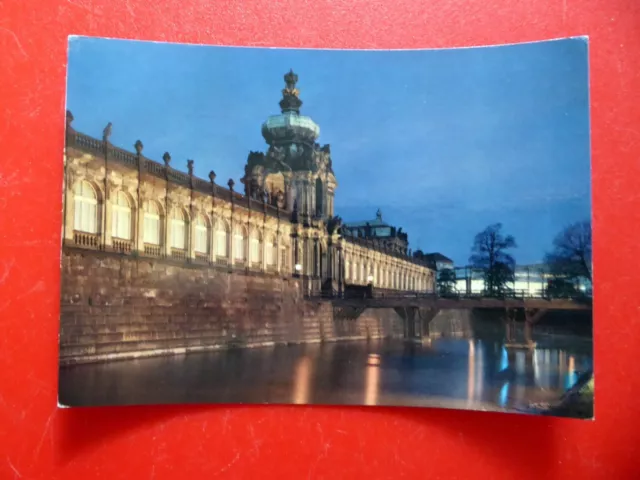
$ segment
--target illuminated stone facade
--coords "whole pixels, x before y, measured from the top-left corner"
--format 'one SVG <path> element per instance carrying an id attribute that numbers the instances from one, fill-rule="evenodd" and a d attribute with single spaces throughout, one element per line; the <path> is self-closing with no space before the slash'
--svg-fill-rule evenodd
<path id="1" fill-rule="evenodd" d="M 283 113 L 268 118 L 261 129 L 268 146 L 266 153 L 250 152 L 241 183 L 245 194 L 237 193 L 233 179 L 225 187 L 217 184 L 214 171 L 207 180 L 195 177 L 193 161 L 187 160 L 187 174 L 173 169 L 169 153 L 165 153 L 162 164 L 144 157 L 142 142 L 136 141 L 133 153 L 110 144 L 111 123 L 105 129 L 101 140 L 75 131 L 72 126 L 73 116 L 68 111 L 65 162 L 64 219 L 63 233 L 64 246 L 116 252 L 137 257 L 166 259 L 209 268 L 220 268 L 231 272 L 300 277 L 305 294 L 343 295 L 351 286 L 372 285 L 375 289 L 420 292 L 433 292 L 434 272 L 427 265 L 407 255 L 406 249 L 393 248 L 374 240 L 341 233 L 341 219 L 334 214 L 334 199 L 338 184 L 333 170 L 330 146 L 316 143 L 320 129 L 310 118 L 299 114 L 301 102 L 296 86 L 297 76 L 291 71 L 285 77 L 286 85 L 280 105 Z"/>

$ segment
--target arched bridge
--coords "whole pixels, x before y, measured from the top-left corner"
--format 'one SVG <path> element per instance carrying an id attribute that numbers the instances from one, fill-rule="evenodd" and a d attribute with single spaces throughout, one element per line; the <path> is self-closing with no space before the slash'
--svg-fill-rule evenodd
<path id="1" fill-rule="evenodd" d="M 464 297 L 450 298 L 433 295 L 417 296 L 391 296 L 367 298 L 336 298 L 332 299 L 334 306 L 368 308 L 425 308 L 448 309 L 512 309 L 545 310 L 592 310 L 592 305 L 590 299 L 557 299 L 535 298 L 504 298 L 482 297 Z"/>
<path id="2" fill-rule="evenodd" d="M 354 319 L 367 309 L 392 309 L 402 318 L 404 325 L 404 338 L 413 341 L 422 341 L 423 337 L 429 336 L 429 324 L 441 310 L 487 309 L 504 311 L 503 317 L 507 342 L 516 347 L 533 345 L 531 338 L 533 326 L 549 311 L 592 311 L 592 303 L 590 298 L 563 299 L 531 298 L 457 297 L 452 298 L 442 297 L 432 294 L 414 295 L 416 294 L 378 297 L 372 295 L 355 298 L 331 298 L 335 318 Z M 525 343 L 519 343 L 515 341 L 516 319 L 520 311 L 524 321 Z"/>

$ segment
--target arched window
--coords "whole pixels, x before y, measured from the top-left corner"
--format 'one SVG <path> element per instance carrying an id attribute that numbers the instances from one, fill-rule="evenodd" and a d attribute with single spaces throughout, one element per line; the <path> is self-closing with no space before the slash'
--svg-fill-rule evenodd
<path id="1" fill-rule="evenodd" d="M 268 266 L 276 266 L 277 262 L 276 241 L 274 236 L 268 236 L 265 245 L 265 250 L 266 262 Z"/>
<path id="2" fill-rule="evenodd" d="M 252 264 L 256 264 L 261 263 L 262 258 L 261 257 L 260 245 L 261 243 L 261 236 L 259 231 L 254 229 L 252 232 L 250 242 L 250 260 Z"/>
<path id="3" fill-rule="evenodd" d="M 144 223 L 143 240 L 145 244 L 160 245 L 160 230 L 161 226 L 159 209 L 155 201 L 147 201 L 144 207 Z"/>
<path id="4" fill-rule="evenodd" d="M 227 225 L 225 221 L 220 218 L 216 223 L 216 256 L 221 257 L 228 258 L 229 234 L 229 230 Z"/>
<path id="5" fill-rule="evenodd" d="M 195 252 L 206 254 L 209 252 L 209 231 L 207 222 L 204 216 L 200 214 L 196 217 L 195 226 L 195 231 L 194 246 Z"/>
<path id="6" fill-rule="evenodd" d="M 320 217 L 323 216 L 324 210 L 324 191 L 323 184 L 319 176 L 316 181 L 315 191 L 316 203 L 316 216 Z"/>
<path id="7" fill-rule="evenodd" d="M 236 261 L 240 262 L 244 262 L 246 258 L 246 247 L 245 249 L 246 235 L 245 228 L 240 225 L 236 225 L 234 232 L 234 256 Z"/>
<path id="8" fill-rule="evenodd" d="M 96 192 L 90 183 L 82 181 L 75 186 L 74 205 L 74 230 L 95 234 L 98 234 L 98 202 Z"/>
<path id="9" fill-rule="evenodd" d="M 170 225 L 171 240 L 170 244 L 172 248 L 183 250 L 186 250 L 186 220 L 183 212 L 180 208 L 176 208 L 172 211 Z"/>
<path id="10" fill-rule="evenodd" d="M 313 263 L 312 271 L 314 276 L 319 276 L 320 272 L 319 271 L 320 251 L 319 248 L 320 248 L 317 241 L 315 241 L 313 245 L 313 255 L 312 259 Z"/>
<path id="11" fill-rule="evenodd" d="M 112 206 L 112 237 L 120 239 L 131 240 L 131 233 L 132 217 L 130 204 L 126 194 L 120 190 L 117 194 Z"/>
<path id="12" fill-rule="evenodd" d="M 289 256 L 288 251 L 289 253 L 288 247 L 284 246 L 286 245 L 281 245 L 280 247 L 281 263 L 281 268 L 284 272 L 288 268 L 289 262 L 288 260 Z"/>

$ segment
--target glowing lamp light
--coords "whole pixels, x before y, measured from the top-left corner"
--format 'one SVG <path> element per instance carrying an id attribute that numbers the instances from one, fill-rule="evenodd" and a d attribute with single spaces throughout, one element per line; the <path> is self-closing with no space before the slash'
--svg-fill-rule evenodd
<path id="1" fill-rule="evenodd" d="M 371 275 L 370 274 L 367 278 L 367 282 L 370 283 L 374 282 L 373 281 L 373 276 Z"/>
<path id="2" fill-rule="evenodd" d="M 302 265 L 300 264 L 296 264 L 295 266 L 295 270 L 296 272 L 300 272 L 302 269 Z"/>

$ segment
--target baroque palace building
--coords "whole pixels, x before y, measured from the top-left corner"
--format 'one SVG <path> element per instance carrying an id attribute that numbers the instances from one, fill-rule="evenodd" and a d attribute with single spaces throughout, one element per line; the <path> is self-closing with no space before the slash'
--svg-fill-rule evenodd
<path id="1" fill-rule="evenodd" d="M 308 294 L 342 295 L 363 286 L 373 286 L 376 291 L 433 292 L 435 271 L 427 264 L 408 255 L 406 234 L 382 222 L 381 212 L 372 223 L 344 226 L 334 212 L 334 199 L 338 184 L 333 170 L 330 146 L 317 144 L 320 128 L 311 118 L 300 114 L 301 101 L 297 87 L 297 74 L 287 73 L 280 103 L 281 113 L 268 118 L 262 126 L 262 134 L 268 145 L 266 152 L 249 152 L 240 194 L 232 178 L 224 186 L 217 184 L 215 172 L 211 171 L 207 180 L 194 176 L 194 160 L 187 160 L 187 173 L 173 169 L 170 154 L 164 153 L 161 164 L 145 157 L 141 140 L 135 143 L 133 153 L 110 144 L 111 124 L 107 125 L 100 140 L 76 131 L 72 126 L 73 116 L 67 111 L 63 239 L 65 247 L 111 251 L 126 255 L 161 259 L 238 272 L 302 277 Z"/>

